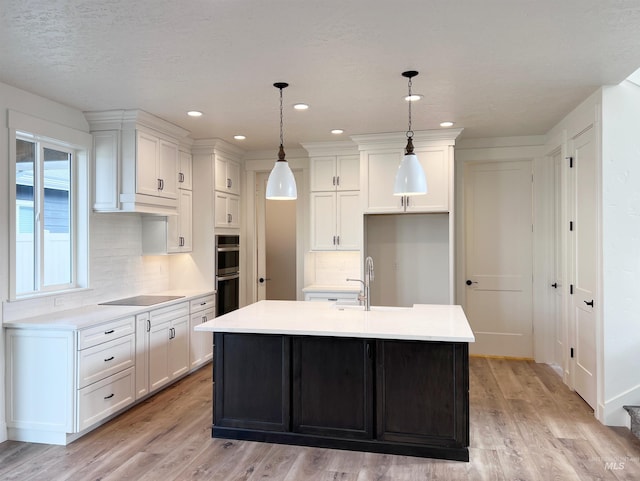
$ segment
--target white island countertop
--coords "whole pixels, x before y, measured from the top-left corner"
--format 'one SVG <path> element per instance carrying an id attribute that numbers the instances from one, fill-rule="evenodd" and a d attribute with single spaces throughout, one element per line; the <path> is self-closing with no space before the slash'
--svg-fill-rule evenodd
<path id="1" fill-rule="evenodd" d="M 371 311 L 366 311 L 360 306 L 340 306 L 330 303 L 295 301 L 260 301 L 196 326 L 195 331 L 238 333 L 274 334 L 365 338 L 455 342 L 474 342 L 475 338 L 464 312 L 459 305 L 415 305 L 411 308 L 387 307 L 372 306 Z"/>

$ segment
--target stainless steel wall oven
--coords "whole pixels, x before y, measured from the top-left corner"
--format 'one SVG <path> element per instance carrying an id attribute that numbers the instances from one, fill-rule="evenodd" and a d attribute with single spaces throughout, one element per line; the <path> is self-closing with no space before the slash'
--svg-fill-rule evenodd
<path id="1" fill-rule="evenodd" d="M 239 274 L 240 256 L 239 236 L 219 235 L 216 238 L 216 315 L 219 316 L 239 308 L 239 286 L 240 272 Z"/>

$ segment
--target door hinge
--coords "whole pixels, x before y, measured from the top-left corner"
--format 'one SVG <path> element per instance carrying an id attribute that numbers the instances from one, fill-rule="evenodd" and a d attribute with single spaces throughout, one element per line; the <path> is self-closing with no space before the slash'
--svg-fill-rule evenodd
<path id="1" fill-rule="evenodd" d="M 574 347 L 570 348 L 570 357 L 573 358 L 574 358 L 574 348 L 572 348 Z"/>
<path id="2" fill-rule="evenodd" d="M 574 224 L 573 221 L 570 221 L 569 224 L 569 230 L 572 231 L 573 231 Z"/>
<path id="3" fill-rule="evenodd" d="M 574 288 L 573 284 L 570 284 L 570 293 L 572 296 L 574 292 Z"/>
<path id="4" fill-rule="evenodd" d="M 573 168 L 574 164 L 574 158 L 571 156 L 565 158 L 569 161 L 569 168 Z"/>

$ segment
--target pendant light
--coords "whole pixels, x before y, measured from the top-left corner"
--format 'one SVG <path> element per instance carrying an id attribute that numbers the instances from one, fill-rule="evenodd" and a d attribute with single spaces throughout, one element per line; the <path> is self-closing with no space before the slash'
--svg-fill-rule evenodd
<path id="1" fill-rule="evenodd" d="M 266 190 L 266 198 L 270 200 L 293 200 L 297 198 L 297 190 L 294 176 L 285 158 L 285 154 L 283 146 L 283 99 L 282 90 L 289 85 L 283 82 L 279 82 L 272 85 L 280 90 L 280 145 L 278 154 L 278 158 L 268 178 Z"/>
<path id="2" fill-rule="evenodd" d="M 422 195 L 428 193 L 426 177 L 423 169 L 414 151 L 412 140 L 414 133 L 412 129 L 411 107 L 412 101 L 409 101 L 409 114 L 408 129 L 406 133 L 407 139 L 406 151 L 397 171 L 394 186 L 394 195 L 401 196 Z M 408 78 L 408 94 L 410 99 L 412 94 L 412 78 L 418 75 L 418 71 L 407 71 L 402 73 L 403 77 Z"/>

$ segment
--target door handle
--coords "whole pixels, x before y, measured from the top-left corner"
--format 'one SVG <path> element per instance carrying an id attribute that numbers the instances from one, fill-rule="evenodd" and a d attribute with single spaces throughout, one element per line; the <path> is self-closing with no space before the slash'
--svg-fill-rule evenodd
<path id="1" fill-rule="evenodd" d="M 558 287 L 558 283 L 556 282 L 552 284 L 551 283 L 551 287 L 552 287 L 557 289 Z"/>
<path id="2" fill-rule="evenodd" d="M 467 286 L 471 286 L 473 284 L 478 284 L 478 282 L 476 281 L 466 280 L 466 284 Z"/>
<path id="3" fill-rule="evenodd" d="M 260 277 L 258 280 L 261 284 L 265 282 L 266 281 L 272 280 L 270 279 L 272 278 L 268 278 Z"/>
<path id="4" fill-rule="evenodd" d="M 587 306 L 594 307 L 594 301 L 593 299 L 590 301 L 584 301 L 584 302 Z"/>

